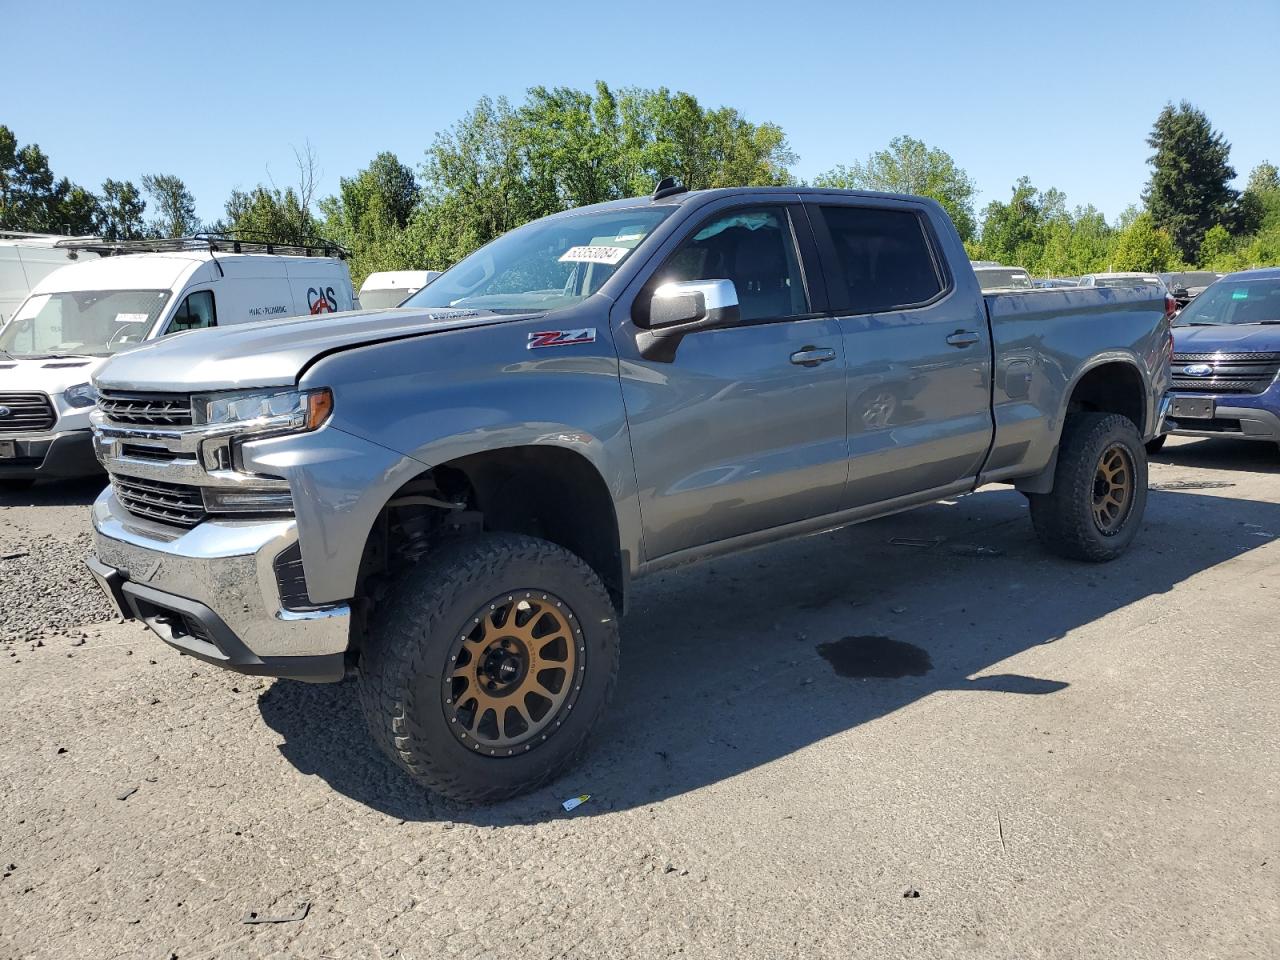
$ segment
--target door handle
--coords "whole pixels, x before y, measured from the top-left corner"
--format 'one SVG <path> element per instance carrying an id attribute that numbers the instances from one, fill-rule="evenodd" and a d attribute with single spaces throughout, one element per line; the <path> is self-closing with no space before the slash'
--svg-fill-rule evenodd
<path id="1" fill-rule="evenodd" d="M 822 363 L 836 359 L 836 351 L 831 348 L 819 348 L 812 346 L 807 346 L 791 354 L 790 363 L 808 367 L 815 367 Z"/>
<path id="2" fill-rule="evenodd" d="M 970 331 L 957 330 L 946 338 L 946 342 L 950 345 L 959 348 L 963 348 L 971 346 L 979 342 L 980 338 L 978 334 Z"/>

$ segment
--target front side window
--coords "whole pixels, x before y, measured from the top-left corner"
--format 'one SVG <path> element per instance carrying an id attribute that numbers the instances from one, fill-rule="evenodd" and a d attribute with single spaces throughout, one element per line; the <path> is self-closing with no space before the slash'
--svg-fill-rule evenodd
<path id="1" fill-rule="evenodd" d="M 734 211 L 717 218 L 698 229 L 670 257 L 651 282 L 654 287 L 668 282 L 725 279 L 733 281 L 736 288 L 743 322 L 805 315 L 809 310 L 796 250 L 786 210 L 778 206 Z"/>
<path id="2" fill-rule="evenodd" d="M 166 332 L 173 333 L 216 326 L 216 312 L 214 294 L 210 291 L 197 291 L 187 296 L 175 313 Z"/>
<path id="3" fill-rule="evenodd" d="M 919 216 L 912 211 L 844 206 L 823 206 L 822 213 L 831 237 L 838 267 L 843 277 L 845 290 L 832 292 L 836 311 L 854 314 L 885 312 L 920 305 L 937 297 L 945 288 Z"/>
<path id="4" fill-rule="evenodd" d="M 170 293 L 164 290 L 106 290 L 68 292 L 34 295 L 28 298 L 0 334 L 0 351 L 16 357 L 37 358 L 65 355 L 106 356 L 143 342 L 169 301 Z"/>
<path id="5" fill-rule="evenodd" d="M 459 262 L 401 304 L 405 307 L 454 308 L 509 313 L 555 310 L 575 304 L 595 293 L 663 219 L 671 213 L 670 207 L 645 207 L 562 216 L 534 222 L 507 233 Z"/>

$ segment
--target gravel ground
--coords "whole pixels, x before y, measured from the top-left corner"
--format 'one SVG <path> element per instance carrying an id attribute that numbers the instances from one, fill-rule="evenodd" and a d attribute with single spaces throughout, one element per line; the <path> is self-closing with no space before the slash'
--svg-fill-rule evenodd
<path id="1" fill-rule="evenodd" d="M 113 613 L 82 562 L 92 547 L 87 523 L 88 506 L 102 485 L 94 480 L 84 482 L 42 485 L 20 494 L 0 493 L 0 581 L 8 588 L 0 592 L 0 644 L 33 641 L 48 635 L 71 632 L 80 640 L 90 635 L 82 628 L 112 619 Z"/>
<path id="2" fill-rule="evenodd" d="M 1174 442 L 1157 464 L 1146 526 L 1132 552 L 1115 564 L 1087 567 L 1047 557 L 1034 542 L 1021 496 L 1001 490 L 643 580 L 623 626 L 623 665 L 617 700 L 583 765 L 547 790 L 494 807 L 468 810 L 418 792 L 369 744 L 350 684 L 313 686 L 233 676 L 177 656 L 134 624 L 101 624 L 85 644 L 51 635 L 42 647 L 15 646 L 0 671 L 0 958 L 591 958 L 968 957 L 1069 960 L 1280 957 L 1280 643 L 1273 596 L 1280 571 L 1280 462 L 1269 448 Z M 2 511 L 6 543 L 17 524 L 75 539 L 83 505 L 45 503 Z M 559 801 L 584 792 L 592 798 L 567 815 Z M 868 645 L 883 650 L 876 670 L 865 669 Z"/>

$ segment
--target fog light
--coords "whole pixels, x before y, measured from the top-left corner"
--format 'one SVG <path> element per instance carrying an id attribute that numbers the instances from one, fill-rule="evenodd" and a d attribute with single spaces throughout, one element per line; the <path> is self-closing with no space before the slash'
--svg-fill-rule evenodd
<path id="1" fill-rule="evenodd" d="M 211 513 L 293 513 L 292 497 L 290 490 L 270 490 L 226 488 L 205 488 L 203 494 L 206 509 Z"/>

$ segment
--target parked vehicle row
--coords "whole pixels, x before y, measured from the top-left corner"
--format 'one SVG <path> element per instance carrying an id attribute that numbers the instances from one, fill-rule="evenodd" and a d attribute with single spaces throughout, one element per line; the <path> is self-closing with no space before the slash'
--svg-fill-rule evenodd
<path id="1" fill-rule="evenodd" d="M 82 476 L 101 470 L 93 452 L 89 415 L 98 397 L 91 378 L 107 358 L 142 343 L 184 331 L 232 326 L 266 319 L 311 316 L 351 310 L 355 304 L 349 271 L 337 247 L 257 243 L 213 236 L 162 241 L 113 242 L 94 239 L 57 240 L 43 248 L 50 262 L 64 264 L 39 278 L 0 332 L 0 486 L 24 486 L 39 478 Z M 245 359 L 246 371 L 252 371 L 252 358 Z M 21 248 L 25 264 L 31 250 Z"/>
<path id="2" fill-rule="evenodd" d="M 1145 444 L 1162 433 L 1171 346 L 1170 304 L 1151 288 L 1020 290 L 984 295 L 954 227 L 935 201 L 793 187 L 688 191 L 667 180 L 650 196 L 585 207 L 527 224 L 481 248 L 393 309 L 184 332 L 114 355 L 95 372 L 94 445 L 111 481 L 92 509 L 95 577 L 123 615 L 141 620 L 177 650 L 235 671 L 331 682 L 354 670 L 373 737 L 417 782 L 460 800 L 492 800 L 535 788 L 575 762 L 609 698 L 618 668 L 618 625 L 635 579 L 692 560 L 896 512 L 999 481 L 1026 493 L 1034 529 L 1047 548 L 1076 559 L 1102 562 L 1120 555 L 1136 536 L 1147 500 Z"/>

